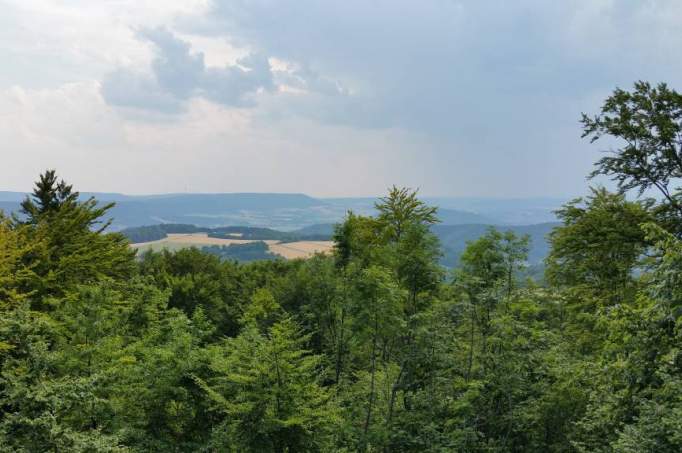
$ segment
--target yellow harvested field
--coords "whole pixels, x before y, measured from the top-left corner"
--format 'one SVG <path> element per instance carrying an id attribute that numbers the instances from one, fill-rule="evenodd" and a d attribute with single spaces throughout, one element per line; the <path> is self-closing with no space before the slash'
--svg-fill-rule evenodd
<path id="1" fill-rule="evenodd" d="M 143 243 L 139 243 L 131 244 L 132 247 L 142 252 L 149 250 L 159 251 L 165 249 L 174 251 L 185 248 L 194 247 L 200 248 L 204 246 L 217 245 L 243 244 L 253 242 L 257 242 L 256 240 L 234 239 L 211 238 L 205 233 L 192 233 L 190 234 L 168 234 L 168 237 L 160 240 Z M 263 240 L 269 247 L 270 252 L 281 256 L 286 259 L 307 258 L 317 253 L 330 253 L 334 245 L 332 241 L 303 241 L 287 243 L 281 243 L 276 240 Z"/>
<path id="2" fill-rule="evenodd" d="M 196 244 L 197 246 L 210 245 L 220 245 L 241 244 L 253 242 L 257 242 L 255 240 L 233 239 L 214 238 L 208 237 L 207 233 L 194 233 L 190 234 L 169 234 L 165 241 L 170 242 L 177 242 L 187 244 Z M 278 242 L 273 240 L 265 240 L 267 244 Z"/>
<path id="3" fill-rule="evenodd" d="M 168 234 L 168 237 L 160 240 L 142 243 L 135 243 L 130 246 L 141 251 L 153 250 L 157 251 L 165 249 L 172 250 L 178 250 L 183 248 L 208 246 L 213 245 L 219 245 L 242 244 L 257 241 L 251 240 L 211 238 L 205 233 L 193 233 L 191 234 Z M 265 243 L 270 244 L 278 242 L 273 240 L 266 240 Z"/>
<path id="4" fill-rule="evenodd" d="M 269 244 L 269 250 L 273 253 L 277 254 L 287 259 L 303 258 L 307 258 L 317 253 L 330 253 L 333 248 L 333 241 L 298 241 L 300 242 L 282 243 Z"/>

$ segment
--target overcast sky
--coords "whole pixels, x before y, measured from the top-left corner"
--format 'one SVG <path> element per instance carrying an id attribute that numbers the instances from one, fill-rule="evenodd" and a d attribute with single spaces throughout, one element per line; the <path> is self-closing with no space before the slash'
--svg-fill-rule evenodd
<path id="1" fill-rule="evenodd" d="M 601 149 L 580 139 L 580 112 L 594 113 L 614 87 L 630 88 L 635 80 L 663 81 L 682 89 L 682 2 L 678 0 L 337 0 L 111 0 L 0 0 L 0 190 L 28 190 L 39 172 L 52 167 L 83 191 L 111 191 L 128 193 L 193 192 L 302 192 L 319 196 L 381 195 L 390 184 L 419 187 L 424 195 L 525 197 L 530 196 L 572 196 L 584 193 L 586 176 Z"/>

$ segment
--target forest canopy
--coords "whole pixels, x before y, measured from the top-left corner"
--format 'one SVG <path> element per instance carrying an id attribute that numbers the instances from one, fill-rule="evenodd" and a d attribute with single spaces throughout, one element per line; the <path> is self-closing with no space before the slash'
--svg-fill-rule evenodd
<path id="1" fill-rule="evenodd" d="M 638 82 L 632 91 L 616 90 L 596 117 L 583 116 L 585 136 L 596 139 L 606 135 L 623 144 L 596 164 L 595 173 L 613 177 L 619 185 L 617 194 L 595 186 L 587 197 L 570 202 L 557 211 L 562 224 L 552 231 L 545 279 L 524 278 L 529 252 L 529 237 L 492 229 L 466 246 L 454 271 L 440 266 L 441 249 L 431 227 L 439 221 L 437 209 L 422 202 L 413 189 L 393 187 L 377 204 L 377 216 L 349 214 L 334 232 L 334 253 L 305 260 L 271 260 L 240 263 L 194 249 L 136 255 L 123 235 L 108 232 L 110 204 L 78 199 L 78 193 L 51 170 L 41 175 L 18 217 L 0 217 L 0 445 L 2 451 L 137 452 L 157 451 L 228 452 L 682 452 L 682 260 L 680 192 L 674 186 L 681 173 L 682 96 L 665 86 Z M 658 200 L 631 197 L 653 188 L 662 192 Z M 263 243 L 255 243 L 239 253 L 262 254 Z M 139 231 L 140 237 L 154 237 L 166 231 Z"/>

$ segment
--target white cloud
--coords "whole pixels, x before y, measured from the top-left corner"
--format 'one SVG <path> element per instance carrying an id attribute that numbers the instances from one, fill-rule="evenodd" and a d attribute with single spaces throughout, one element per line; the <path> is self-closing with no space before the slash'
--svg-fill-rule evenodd
<path id="1" fill-rule="evenodd" d="M 596 150 L 580 140 L 579 112 L 593 112 L 615 86 L 629 87 L 635 79 L 663 80 L 682 87 L 682 64 L 677 57 L 682 31 L 682 3 L 672 0 L 618 0 L 521 1 L 435 0 L 427 2 L 396 0 L 325 2 L 314 0 L 142 0 L 92 1 L 0 0 L 0 62 L 0 139 L 9 164 L 0 168 L 0 180 L 10 188 L 26 188 L 39 171 L 54 166 L 84 189 L 148 192 L 191 190 L 220 191 L 305 191 L 318 194 L 376 194 L 392 183 L 421 186 L 424 194 L 489 195 L 573 194 L 581 191 Z"/>
<path id="2" fill-rule="evenodd" d="M 130 107 L 167 113 L 177 113 L 183 110 L 187 101 L 195 97 L 203 97 L 219 104 L 238 107 L 255 105 L 255 95 L 261 91 L 274 91 L 273 77 L 268 59 L 264 56 L 250 53 L 236 60 L 234 64 L 218 67 L 206 67 L 203 52 L 194 52 L 190 43 L 181 39 L 164 27 L 152 29 L 141 29 L 138 33 L 140 39 L 151 42 L 155 49 L 150 75 L 139 71 L 120 68 L 106 76 L 103 83 L 103 94 L 108 103 L 115 106 Z"/>
<path id="3" fill-rule="evenodd" d="M 64 83 L 99 77 L 112 70 L 115 65 L 144 65 L 150 59 L 151 50 L 135 38 L 135 30 L 146 27 L 152 28 L 169 24 L 179 14 L 196 14 L 208 8 L 208 0 L 166 0 L 162 2 L 150 0 L 118 0 L 114 2 L 96 2 L 85 0 L 74 0 L 66 2 L 57 2 L 46 0 L 0 0 L 0 44 L 0 57 L 12 60 L 10 75 L 0 76 L 0 87 L 16 84 L 34 87 L 55 87 Z"/>
<path id="4" fill-rule="evenodd" d="M 320 126 L 305 120 L 292 119 L 280 121 L 275 125 L 254 121 L 250 109 L 231 109 L 200 99 L 191 100 L 186 112 L 169 120 L 155 120 L 153 116 L 137 117 L 122 115 L 103 100 L 97 81 L 65 85 L 53 90 L 33 90 L 16 87 L 0 92 L 0 142 L 12 144 L 3 148 L 3 166 L 0 172 L 4 189 L 27 190 L 37 174 L 47 168 L 55 168 L 79 189 L 141 193 L 191 190 L 203 192 L 238 191 L 274 191 L 305 192 L 321 195 L 365 195 L 382 191 L 395 180 L 405 162 L 418 165 L 423 147 L 398 131 L 371 132 L 333 126 Z"/>

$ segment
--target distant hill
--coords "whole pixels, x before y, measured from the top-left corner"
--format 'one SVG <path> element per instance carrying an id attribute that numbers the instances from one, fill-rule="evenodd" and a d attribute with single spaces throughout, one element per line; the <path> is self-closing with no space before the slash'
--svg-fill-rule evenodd
<path id="1" fill-rule="evenodd" d="M 220 246 L 216 245 L 204 247 L 201 249 L 206 252 L 217 256 L 224 260 L 234 260 L 240 262 L 247 262 L 268 260 L 280 260 L 284 258 L 271 252 L 267 244 L 261 241 L 242 244 L 231 244 L 227 246 Z"/>
<path id="2" fill-rule="evenodd" d="M 335 224 L 315 224 L 292 231 L 292 233 L 303 235 L 316 235 L 332 237 L 334 233 Z"/>
<path id="3" fill-rule="evenodd" d="M 546 197 L 522 198 L 494 198 L 472 197 L 419 197 L 429 205 L 439 206 L 439 215 L 443 224 L 486 224 L 509 225 L 528 225 L 553 222 L 557 220 L 554 212 L 569 200 L 568 198 Z M 336 206 L 343 206 L 359 214 L 374 214 L 373 205 L 378 199 L 374 198 L 324 198 L 323 201 Z"/>
<path id="4" fill-rule="evenodd" d="M 451 209 L 447 209 L 439 208 L 437 215 L 442 225 L 453 225 L 476 224 L 491 224 L 496 223 L 495 220 L 489 217 L 471 212 Z"/>
<path id="5" fill-rule="evenodd" d="M 129 195 L 114 193 L 80 193 L 83 200 L 93 196 L 103 203 L 114 201 L 116 205 L 109 213 L 113 219 L 112 230 L 122 230 L 133 243 L 154 241 L 165 238 L 168 233 L 204 232 L 216 238 L 241 238 L 255 240 L 275 240 L 289 242 L 300 240 L 329 240 L 333 234 L 334 225 L 342 220 L 349 210 L 361 215 L 372 215 L 376 213 L 374 205 L 378 198 L 315 198 L 302 194 L 245 193 Z M 530 234 L 532 242 L 529 263 L 540 264 L 548 252 L 546 236 L 556 224 L 553 212 L 566 200 L 551 198 L 514 199 L 426 197 L 425 202 L 439 207 L 439 217 L 442 222 L 432 228 L 440 240 L 444 251 L 443 263 L 448 266 L 455 266 L 468 241 L 478 238 L 492 225 L 501 230 L 509 229 L 518 234 Z M 8 214 L 19 209 L 19 202 L 27 195 L 20 192 L 0 192 L 0 209 Z"/>
<path id="6" fill-rule="evenodd" d="M 20 202 L 25 198 L 26 194 L 22 192 L 0 191 L 0 203 L 5 202 Z"/>
<path id="7" fill-rule="evenodd" d="M 118 201 L 111 213 L 118 228 L 164 223 L 175 223 L 192 224 L 205 227 L 213 227 L 229 225 L 240 225 L 270 227 L 275 226 L 284 229 L 293 229 L 305 225 L 308 217 L 318 218 L 317 211 L 324 211 L 323 203 L 311 197 L 300 194 L 260 194 L 244 193 L 242 194 L 170 194 L 166 196 L 147 197 Z"/>
<path id="8" fill-rule="evenodd" d="M 132 244 L 151 242 L 166 238 L 168 234 L 178 233 L 185 234 L 190 233 L 207 232 L 206 228 L 198 227 L 194 225 L 180 224 L 162 224 L 158 225 L 153 225 L 128 228 L 120 231 Z"/>
<path id="9" fill-rule="evenodd" d="M 283 230 L 291 230 L 315 223 L 332 222 L 342 218 L 345 210 L 327 204 L 323 201 L 301 194 L 275 194 L 243 193 L 221 194 L 172 194 L 135 196 L 111 193 L 81 193 L 81 198 L 86 199 L 93 196 L 102 203 L 114 201 L 117 205 L 108 213 L 114 220 L 112 227 L 115 230 L 148 225 L 167 224 L 189 224 L 205 227 L 216 227 L 230 225 L 240 225 L 264 227 L 276 227 Z M 24 198 L 26 194 L 15 192 L 0 192 L 0 208 L 9 213 L 18 209 L 18 202 Z"/>
<path id="10" fill-rule="evenodd" d="M 455 225 L 439 224 L 433 226 L 432 230 L 441 243 L 444 255 L 442 263 L 450 267 L 456 265 L 461 254 L 464 250 L 468 241 L 476 240 L 487 232 L 492 226 L 500 231 L 512 231 L 518 235 L 529 234 L 531 241 L 531 246 L 528 259 L 530 264 L 541 264 L 549 251 L 547 236 L 555 227 L 562 224 L 555 222 L 548 222 L 531 225 L 500 225 L 476 223 Z M 334 230 L 334 224 L 317 224 L 294 231 L 297 234 L 307 234 L 326 235 L 331 238 Z"/>
<path id="11" fill-rule="evenodd" d="M 489 198 L 457 197 L 424 197 L 424 201 L 431 205 L 439 206 L 441 210 L 450 209 L 475 213 L 489 219 L 489 221 L 469 223 L 487 223 L 517 225 L 526 225 L 548 223 L 558 221 L 554 212 L 569 200 L 565 198 L 547 197 L 525 198 Z"/>
<path id="12" fill-rule="evenodd" d="M 95 193 L 91 192 L 80 192 L 80 199 L 87 199 L 94 196 L 97 200 L 109 202 L 112 201 L 122 201 L 136 199 L 152 198 L 165 196 L 163 195 L 144 195 L 140 196 L 132 195 L 128 195 L 117 193 L 107 193 L 99 192 Z M 24 200 L 28 193 L 22 192 L 0 191 L 0 202 L 9 201 L 19 202 Z"/>
<path id="13" fill-rule="evenodd" d="M 529 264 L 534 265 L 541 264 L 549 252 L 549 245 L 547 239 L 548 234 L 561 223 L 552 222 L 532 225 L 511 226 L 478 224 L 464 225 L 435 225 L 431 229 L 439 239 L 443 248 L 444 256 L 441 263 L 449 267 L 453 267 L 457 265 L 460 256 L 466 247 L 468 241 L 473 241 L 485 234 L 489 228 L 493 227 L 501 231 L 512 231 L 518 235 L 529 234 L 531 242 L 528 259 Z"/>
<path id="14" fill-rule="evenodd" d="M 262 241 L 267 240 L 275 240 L 283 243 L 301 241 L 325 241 L 331 239 L 331 234 L 306 232 L 301 230 L 286 232 L 260 227 L 236 226 L 229 226 L 212 228 L 186 224 L 161 224 L 127 228 L 119 232 L 126 236 L 131 243 L 136 244 L 157 241 L 166 238 L 170 234 L 207 233 L 208 237 L 223 239 L 237 239 Z"/>
<path id="15" fill-rule="evenodd" d="M 205 232 L 211 237 L 227 239 L 274 240 L 285 242 L 304 241 L 318 241 L 331 240 L 333 234 L 334 224 L 318 224 L 292 231 L 286 232 L 265 228 L 237 226 L 209 228 L 178 224 L 167 224 L 130 228 L 122 231 L 132 243 L 143 243 L 162 239 L 172 233 L 186 233 Z M 458 264 L 459 258 L 469 242 L 477 239 L 486 233 L 490 227 L 503 231 L 512 231 L 518 235 L 529 235 L 531 241 L 528 259 L 528 263 L 533 266 L 541 266 L 549 251 L 548 234 L 561 223 L 552 222 L 533 225 L 524 225 L 516 226 L 481 224 L 447 225 L 440 224 L 432 226 L 432 231 L 439 239 L 443 253 L 442 264 L 448 267 L 454 267 Z"/>
<path id="16" fill-rule="evenodd" d="M 108 213 L 114 220 L 111 229 L 118 230 L 133 227 L 164 224 L 188 224 L 206 228 L 213 228 L 232 225 L 269 228 L 281 231 L 291 231 L 317 224 L 333 224 L 341 221 L 349 210 L 364 215 L 375 215 L 374 203 L 377 199 L 369 198 L 320 199 L 301 194 L 239 193 L 225 194 L 172 194 L 150 195 L 128 195 L 113 193 L 81 193 L 81 198 L 86 199 L 93 196 L 102 203 L 116 202 L 116 206 Z M 497 223 L 495 218 L 464 210 L 442 208 L 438 212 L 444 224 Z M 8 213 L 18 208 L 18 202 L 25 197 L 25 193 L 13 192 L 0 192 L 0 209 L 5 209 Z"/>
<path id="17" fill-rule="evenodd" d="M 14 212 L 18 211 L 20 208 L 20 203 L 17 201 L 0 201 L 0 211 L 4 212 L 5 215 L 9 215 Z"/>

